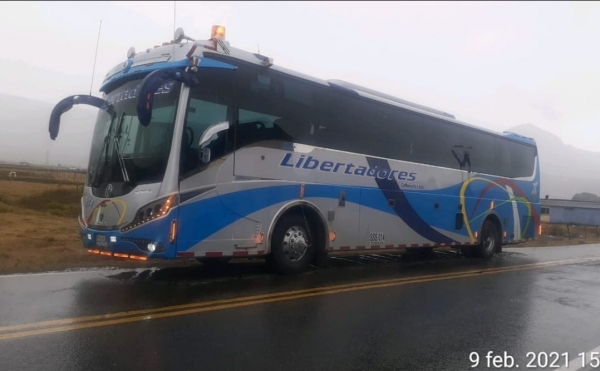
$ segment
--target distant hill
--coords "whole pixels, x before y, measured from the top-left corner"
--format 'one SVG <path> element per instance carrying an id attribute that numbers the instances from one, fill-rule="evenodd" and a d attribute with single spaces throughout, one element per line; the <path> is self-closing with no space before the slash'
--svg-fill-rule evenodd
<path id="1" fill-rule="evenodd" d="M 600 152 L 594 152 L 580 149 L 566 144 L 557 136 L 530 124 L 524 124 L 506 130 L 536 139 L 540 159 L 541 181 L 541 196 L 547 195 L 551 198 L 558 198 L 571 199 L 576 193 L 585 193 L 600 194 L 600 173 L 598 169 L 600 165 Z"/>
<path id="2" fill-rule="evenodd" d="M 596 202 L 600 202 L 600 197 L 594 194 L 586 192 L 582 192 L 584 193 L 578 193 L 573 196 L 572 200 L 579 201 Z"/>

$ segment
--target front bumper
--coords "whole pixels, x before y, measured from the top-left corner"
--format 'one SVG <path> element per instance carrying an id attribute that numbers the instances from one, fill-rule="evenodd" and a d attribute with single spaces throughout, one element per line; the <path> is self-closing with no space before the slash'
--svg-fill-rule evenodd
<path id="1" fill-rule="evenodd" d="M 94 229 L 80 222 L 78 228 L 83 247 L 95 253 L 109 256 L 137 258 L 155 258 L 170 259 L 176 257 L 176 241 L 171 243 L 169 234 L 172 219 L 167 216 L 150 222 L 127 232 L 121 232 L 120 229 L 116 230 L 104 230 Z M 155 248 L 154 251 L 149 251 L 148 244 L 153 244 Z"/>

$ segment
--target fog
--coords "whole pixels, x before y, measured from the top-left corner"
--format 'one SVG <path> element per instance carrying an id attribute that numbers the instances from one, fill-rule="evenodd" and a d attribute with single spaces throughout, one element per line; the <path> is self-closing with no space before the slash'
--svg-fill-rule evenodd
<path id="1" fill-rule="evenodd" d="M 452 113 L 460 120 L 498 131 L 525 124 L 537 133 L 541 148 L 551 147 L 541 171 L 550 171 L 555 161 L 572 164 L 564 169 L 566 178 L 577 168 L 581 177 L 591 180 L 590 186 L 577 181 L 567 192 L 554 180 L 541 192 L 555 193 L 598 192 L 592 187 L 597 179 L 590 168 L 578 167 L 584 153 L 596 151 L 600 133 L 596 97 L 600 96 L 600 52 L 594 43 L 600 36 L 600 4 L 591 2 L 468 2 L 456 3 L 434 2 L 36 2 L 2 2 L 0 6 L 0 32 L 4 35 L 0 57 L 0 159 L 44 163 L 48 154 L 48 162 L 86 166 L 94 115 L 94 110 L 77 107 L 65 115 L 60 135 L 54 143 L 48 137 L 47 122 L 52 105 L 65 96 L 91 92 L 97 95 L 103 77 L 110 68 L 124 61 L 129 46 L 142 50 L 172 39 L 174 27 L 183 27 L 188 35 L 200 39 L 208 38 L 212 24 L 227 26 L 227 38 L 233 46 L 272 57 L 275 63 L 319 78 L 346 80 Z M 92 71 L 100 21 L 102 25 L 95 72 L 92 85 Z M 589 159 L 599 159 L 590 153 Z"/>

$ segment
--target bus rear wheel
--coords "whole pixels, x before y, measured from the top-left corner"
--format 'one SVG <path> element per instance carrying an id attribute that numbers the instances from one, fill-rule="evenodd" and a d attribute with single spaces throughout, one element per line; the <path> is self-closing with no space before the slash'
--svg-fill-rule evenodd
<path id="1" fill-rule="evenodd" d="M 305 218 L 301 215 L 295 214 L 285 216 L 279 221 L 274 230 L 271 241 L 271 253 L 268 259 L 271 266 L 280 273 L 285 274 L 297 274 L 306 270 L 309 266 L 315 254 L 315 247 L 313 243 L 313 232 Z"/>
<path id="2" fill-rule="evenodd" d="M 481 242 L 479 248 L 479 253 L 482 258 L 491 258 L 501 245 L 500 232 L 495 223 L 488 219 L 483 222 L 481 234 Z"/>
<path id="3" fill-rule="evenodd" d="M 496 251 L 499 251 L 501 243 L 500 232 L 495 224 L 490 219 L 484 220 L 481 230 L 481 241 L 479 245 L 472 248 L 468 248 L 462 252 L 467 256 L 477 257 L 487 259 L 492 257 Z"/>

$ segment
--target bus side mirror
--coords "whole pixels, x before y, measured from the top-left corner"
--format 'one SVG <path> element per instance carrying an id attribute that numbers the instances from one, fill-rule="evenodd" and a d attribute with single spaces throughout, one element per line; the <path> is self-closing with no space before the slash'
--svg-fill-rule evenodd
<path id="1" fill-rule="evenodd" d="M 49 122 L 49 131 L 51 139 L 55 140 L 58 135 L 60 124 L 60 119 L 62 114 L 72 109 L 75 104 L 85 104 L 93 106 L 99 109 L 104 109 L 108 107 L 108 103 L 104 99 L 88 95 L 74 95 L 63 99 L 59 102 L 56 105 L 52 110 Z"/>
<path id="2" fill-rule="evenodd" d="M 176 68 L 165 69 L 157 70 L 147 75 L 142 81 L 139 86 L 139 90 L 137 94 L 137 109 L 138 119 L 141 125 L 146 126 L 150 123 L 152 116 L 153 104 L 154 96 L 158 88 L 164 84 L 169 80 L 173 80 L 181 82 L 189 86 L 193 86 L 199 83 L 196 75 Z"/>

